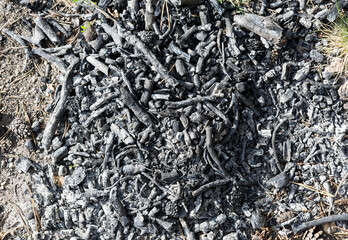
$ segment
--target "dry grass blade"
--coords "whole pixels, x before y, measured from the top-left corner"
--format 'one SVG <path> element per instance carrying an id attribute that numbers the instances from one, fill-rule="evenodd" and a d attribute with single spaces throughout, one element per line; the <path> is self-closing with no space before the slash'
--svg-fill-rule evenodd
<path id="1" fill-rule="evenodd" d="M 28 184 L 27 183 L 27 187 L 29 191 L 31 198 L 33 211 L 35 220 L 36 230 L 37 231 L 39 231 L 38 224 L 39 222 L 40 227 L 43 233 L 43 231 L 44 231 L 42 227 L 40 218 L 37 212 L 37 208 L 36 210 L 34 199 L 32 197 L 32 192 Z"/>
<path id="2" fill-rule="evenodd" d="M 11 129 L 8 129 L 0 138 L 0 143 L 4 141 L 11 131 Z"/>
<path id="3" fill-rule="evenodd" d="M 20 217 L 26 231 L 29 237 L 28 239 L 31 239 L 31 234 L 30 230 L 29 225 L 22 211 L 19 207 L 19 206 L 14 203 L 10 201 L 6 201 L 12 205 Z"/>
<path id="4" fill-rule="evenodd" d="M 322 50 L 329 59 L 333 59 L 332 53 L 336 53 L 338 58 L 342 61 L 342 65 L 339 69 L 336 77 L 336 81 L 348 68 L 348 18 L 340 12 L 340 15 L 335 23 L 331 25 L 324 25 L 321 31 L 321 37 L 327 41 L 327 45 L 322 47 Z"/>
<path id="5" fill-rule="evenodd" d="M 315 192 L 319 194 L 325 195 L 330 197 L 334 197 L 334 195 L 325 191 L 318 189 L 315 188 L 308 185 L 303 184 L 291 181 L 290 182 L 294 184 L 295 184 L 304 188 Z"/>

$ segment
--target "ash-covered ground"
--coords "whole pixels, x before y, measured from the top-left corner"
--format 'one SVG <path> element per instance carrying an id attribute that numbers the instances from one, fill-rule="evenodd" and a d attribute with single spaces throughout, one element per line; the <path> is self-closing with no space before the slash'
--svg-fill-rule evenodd
<path id="1" fill-rule="evenodd" d="M 31 179 L 30 186 L 33 198 L 22 218 L 23 232 L 35 239 L 287 239 L 347 239 L 347 173 L 347 86 L 344 73 L 339 75 L 331 62 L 339 50 L 328 56 L 322 52 L 328 41 L 320 37 L 323 27 L 335 21 L 348 5 L 345 0 L 338 2 L 317 0 L 228 2 L 184 0 L 145 1 L 105 0 L 94 2 L 85 0 L 65 5 L 46 1 L 20 1 L 34 13 L 32 20 L 24 20 L 33 35 L 17 32 L 9 26 L 2 27 L 2 36 L 19 43 L 27 57 L 23 67 L 29 69 L 34 58 L 44 59 L 61 72 L 58 86 L 53 90 L 54 100 L 44 108 L 50 115 L 40 129 L 39 122 L 29 128 L 24 121 L 16 120 L 9 127 L 18 138 L 32 138 L 33 146 L 27 146 L 29 151 L 48 154 L 51 159 L 42 163 L 28 157 L 19 156 L 13 163 L 17 170 L 25 173 Z M 49 68 L 41 81 L 49 85 L 51 80 Z M 52 94 L 52 88 L 48 87 L 41 94 Z"/>

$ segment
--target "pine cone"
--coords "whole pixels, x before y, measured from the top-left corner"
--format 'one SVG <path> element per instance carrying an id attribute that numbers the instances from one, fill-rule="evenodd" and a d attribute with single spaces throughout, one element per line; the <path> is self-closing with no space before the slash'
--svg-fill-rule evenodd
<path id="1" fill-rule="evenodd" d="M 17 118 L 13 120 L 10 126 L 12 131 L 18 138 L 23 139 L 28 138 L 31 134 L 31 130 L 29 125 L 24 121 L 21 119 Z"/>
<path id="2" fill-rule="evenodd" d="M 178 208 L 177 204 L 170 201 L 169 200 L 166 204 L 165 208 L 165 212 L 167 216 L 174 217 L 178 217 Z"/>

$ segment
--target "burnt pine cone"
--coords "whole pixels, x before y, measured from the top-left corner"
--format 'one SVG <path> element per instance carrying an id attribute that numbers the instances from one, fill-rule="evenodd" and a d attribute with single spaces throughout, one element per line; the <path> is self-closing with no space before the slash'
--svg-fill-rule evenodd
<path id="1" fill-rule="evenodd" d="M 169 200 L 166 204 L 165 209 L 165 213 L 167 216 L 174 217 L 178 217 L 178 208 L 177 204 L 170 201 Z"/>
<path id="2" fill-rule="evenodd" d="M 27 138 L 31 135 L 31 130 L 27 123 L 21 119 L 17 118 L 12 121 L 11 126 L 10 126 L 12 131 L 17 137 L 22 139 Z"/>

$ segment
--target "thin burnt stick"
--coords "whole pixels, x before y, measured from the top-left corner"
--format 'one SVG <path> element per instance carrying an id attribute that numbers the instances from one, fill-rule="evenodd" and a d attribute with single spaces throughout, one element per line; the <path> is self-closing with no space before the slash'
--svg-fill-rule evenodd
<path id="1" fill-rule="evenodd" d="M 197 97 L 190 98 L 185 100 L 173 102 L 171 101 L 166 101 L 165 103 L 168 108 L 179 108 L 189 106 L 199 102 L 211 101 L 215 99 L 217 97 L 213 96 L 195 96 Z"/>
<path id="2" fill-rule="evenodd" d="M 111 132 L 105 143 L 105 147 L 104 158 L 102 165 L 102 168 L 103 170 L 106 169 L 106 166 L 110 159 L 112 155 L 112 150 L 114 142 L 115 136 L 116 135 L 112 132 Z"/>
<path id="3" fill-rule="evenodd" d="M 298 227 L 294 229 L 294 233 L 295 235 L 300 233 L 308 229 L 313 227 L 322 225 L 327 223 L 341 221 L 348 221 L 348 214 L 342 214 L 338 215 L 333 215 L 321 218 L 321 219 L 310 221 L 302 224 Z"/>
<path id="4" fill-rule="evenodd" d="M 38 45 L 36 46 L 42 47 L 42 43 L 43 43 L 45 39 L 45 35 L 41 29 L 36 24 L 34 32 L 35 31 L 33 36 L 30 37 L 26 36 L 21 36 L 24 40 L 28 42 L 33 44 L 34 45 Z"/>
<path id="5" fill-rule="evenodd" d="M 181 218 L 179 218 L 180 223 L 182 227 L 185 237 L 188 240 L 194 240 L 196 239 L 194 233 L 190 230 L 189 226 L 186 221 L 185 219 Z"/>
<path id="6" fill-rule="evenodd" d="M 138 51 L 143 53 L 144 57 L 149 61 L 154 68 L 158 70 L 158 71 L 162 76 L 165 80 L 166 84 L 171 87 L 174 87 L 178 85 L 178 81 L 176 79 L 169 75 L 168 71 L 165 68 L 152 52 L 148 48 L 137 36 L 133 35 L 130 35 L 125 37 L 128 43 L 132 44 Z"/>
<path id="7" fill-rule="evenodd" d="M 152 182 L 160 189 L 165 193 L 169 193 L 169 190 L 162 186 L 153 178 L 146 173 L 145 172 L 141 172 L 141 174 L 147 178 Z"/>
<path id="8" fill-rule="evenodd" d="M 62 87 L 59 100 L 49 119 L 43 134 L 42 143 L 43 147 L 47 152 L 51 144 L 51 141 L 55 133 L 57 127 L 65 111 L 65 104 L 68 96 L 70 92 L 70 84 L 73 71 L 76 65 L 78 64 L 79 60 L 78 58 L 75 58 L 68 68 L 65 74 L 65 76 L 62 82 Z"/>
<path id="9" fill-rule="evenodd" d="M 217 108 L 212 104 L 208 102 L 204 104 L 209 108 L 218 116 L 223 119 L 225 124 L 228 125 L 230 125 L 231 124 L 228 117 L 220 110 Z"/>
<path id="10" fill-rule="evenodd" d="M 154 89 L 155 83 L 154 81 L 149 79 L 145 79 L 144 84 L 144 91 L 142 95 L 141 96 L 140 102 L 145 106 L 149 105 L 148 104 L 148 102 Z"/>
<path id="11" fill-rule="evenodd" d="M 188 40 L 194 33 L 198 31 L 198 27 L 195 25 L 193 26 L 189 29 L 180 37 L 179 41 L 179 45 L 181 45 L 185 44 Z"/>
<path id="12" fill-rule="evenodd" d="M 8 35 L 19 43 L 24 49 L 25 55 L 26 53 L 26 58 L 25 63 L 23 67 L 22 72 L 26 69 L 27 64 L 30 54 L 29 46 L 25 43 L 21 36 L 20 36 L 9 30 L 5 28 L 3 28 L 2 31 L 3 32 Z"/>
<path id="13" fill-rule="evenodd" d="M 109 70 L 108 66 L 91 56 L 89 56 L 85 59 L 90 63 L 97 69 L 103 73 L 107 76 L 109 75 Z"/>
<path id="14" fill-rule="evenodd" d="M 282 41 L 283 37 L 282 32 L 283 32 L 283 28 L 275 22 L 269 17 L 265 17 L 254 14 L 251 14 L 247 13 L 244 15 L 235 15 L 233 19 L 238 25 L 243 27 L 250 31 L 254 32 L 254 33 L 276 45 L 277 45 Z"/>
<path id="15" fill-rule="evenodd" d="M 272 149 L 274 157 L 278 170 L 281 172 L 283 171 L 281 166 L 277 155 L 276 148 L 275 144 L 276 134 L 278 130 L 287 120 L 286 118 L 284 119 L 282 119 L 275 128 L 272 134 L 271 145 L 272 143 Z"/>
<path id="16" fill-rule="evenodd" d="M 50 24 L 59 30 L 65 37 L 69 37 L 70 34 L 67 31 L 64 27 L 54 20 L 52 19 L 47 19 L 48 23 Z"/>
<path id="17" fill-rule="evenodd" d="M 34 20 L 35 24 L 37 24 L 49 39 L 54 45 L 60 45 L 61 43 L 61 41 L 50 25 L 41 17 L 39 17 Z"/>
<path id="18" fill-rule="evenodd" d="M 101 97 L 94 103 L 90 106 L 90 111 L 94 111 L 96 110 L 106 103 L 110 100 L 118 96 L 119 96 L 120 93 L 117 89 L 117 92 L 113 92 L 109 94 L 106 96 L 104 95 Z"/>
<path id="19" fill-rule="evenodd" d="M 72 49 L 72 45 L 70 44 L 62 46 L 61 47 L 49 48 L 44 48 L 44 51 L 48 53 L 54 53 L 59 52 L 63 50 L 68 50 Z"/>
<path id="20" fill-rule="evenodd" d="M 149 31 L 150 29 L 151 31 L 152 24 L 155 22 L 154 13 L 153 1 L 151 0 L 146 0 L 145 10 L 145 30 Z"/>
<path id="21" fill-rule="evenodd" d="M 226 176 L 228 176 L 227 172 L 224 168 L 217 155 L 214 149 L 213 144 L 213 138 L 212 127 L 208 126 L 206 128 L 206 146 L 210 156 L 211 156 L 213 160 L 218 167 L 221 172 Z"/>
<path id="22" fill-rule="evenodd" d="M 222 142 L 222 144 L 227 144 L 227 143 L 232 137 L 235 133 L 237 129 L 239 123 L 240 115 L 238 107 L 238 100 L 235 94 L 232 93 L 232 96 L 230 105 L 228 108 L 228 109 L 225 114 L 228 115 L 229 110 L 232 108 L 233 108 L 233 115 L 234 117 L 232 125 L 230 130 L 228 134 L 224 139 Z"/>
<path id="23" fill-rule="evenodd" d="M 193 197 L 195 197 L 204 192 L 212 188 L 219 187 L 217 186 L 222 186 L 227 184 L 232 181 L 230 180 L 232 179 L 219 179 L 212 182 L 210 182 L 200 187 L 196 190 L 192 192 Z"/>
<path id="24" fill-rule="evenodd" d="M 115 43 L 118 47 L 122 47 L 122 34 L 119 33 L 118 29 L 113 28 L 108 25 L 109 24 L 103 23 L 102 22 L 101 26 L 108 35 L 111 36 L 111 37 Z"/>
<path id="25" fill-rule="evenodd" d="M 130 92 L 126 89 L 125 88 L 121 88 L 121 93 L 122 101 L 125 105 L 129 107 L 130 109 L 138 119 L 148 127 L 154 127 L 155 125 L 152 116 L 139 104 L 137 100 L 135 100 L 135 96 L 132 96 Z"/>
<path id="26" fill-rule="evenodd" d="M 34 48 L 33 50 L 32 48 L 32 53 L 42 57 L 51 63 L 55 66 L 63 73 L 65 73 L 67 70 L 68 66 L 61 59 L 57 57 L 47 53 L 42 49 L 38 48 Z"/>
<path id="27" fill-rule="evenodd" d="M 120 70 L 123 82 L 124 82 L 128 89 L 131 94 L 135 96 L 136 95 L 135 92 L 134 92 L 132 87 L 131 84 L 126 76 L 126 75 L 122 69 Z"/>

